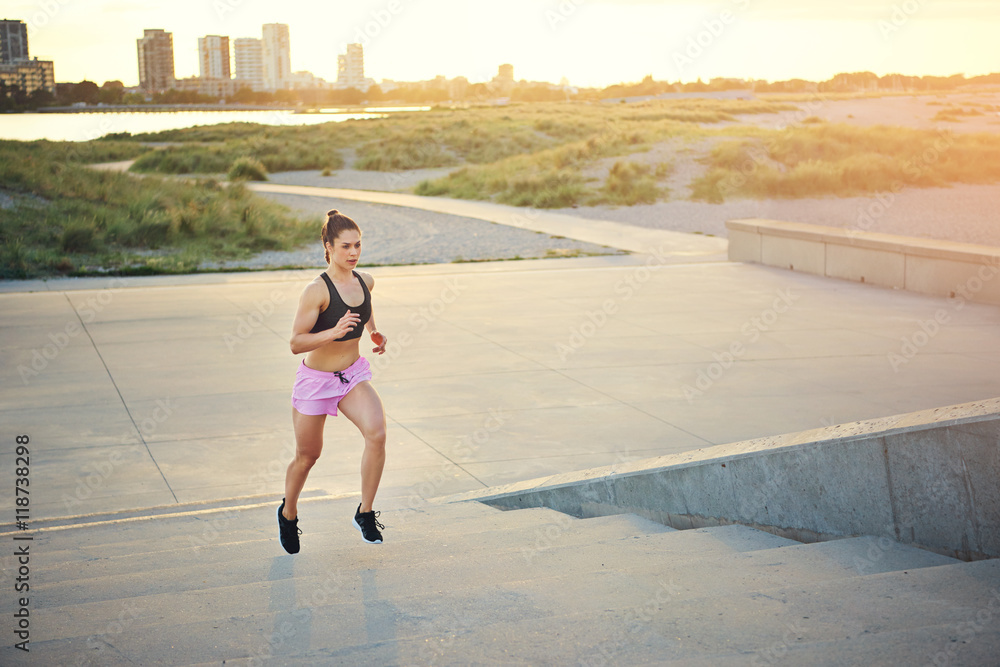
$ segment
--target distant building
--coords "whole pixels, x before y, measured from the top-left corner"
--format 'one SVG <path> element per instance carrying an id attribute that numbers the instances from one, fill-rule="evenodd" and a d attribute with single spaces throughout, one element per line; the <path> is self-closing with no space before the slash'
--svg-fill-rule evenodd
<path id="1" fill-rule="evenodd" d="M 209 35 L 198 39 L 200 76 L 205 79 L 222 79 L 227 80 L 231 78 L 230 55 L 230 41 L 228 36 Z"/>
<path id="2" fill-rule="evenodd" d="M 29 58 L 27 27 L 23 21 L 3 19 L 0 23 L 0 84 L 11 87 L 16 86 L 23 92 L 30 94 L 39 89 L 44 89 L 55 95 L 54 67 L 53 62 Z"/>
<path id="3" fill-rule="evenodd" d="M 137 40 L 138 61 L 140 86 L 145 92 L 153 92 L 167 90 L 173 86 L 175 78 L 172 33 L 159 29 L 145 29 L 143 37 Z"/>
<path id="4" fill-rule="evenodd" d="M 22 20 L 0 20 L 0 64 L 6 65 L 29 59 L 27 26 Z"/>
<path id="5" fill-rule="evenodd" d="M 233 79 L 210 78 L 196 77 L 175 80 L 172 87 L 178 91 L 198 93 L 204 95 L 216 98 L 225 99 L 232 97 L 235 93 L 238 87 L 237 81 Z"/>
<path id="6" fill-rule="evenodd" d="M 515 85 L 513 65 L 509 64 L 502 64 L 499 67 L 497 76 L 491 82 L 492 86 L 496 92 L 502 95 L 510 95 Z"/>
<path id="7" fill-rule="evenodd" d="M 254 38 L 237 38 L 234 42 L 235 76 L 237 83 L 237 88 L 245 87 L 257 92 L 265 90 L 264 68 L 263 61 L 263 40 Z"/>
<path id="8" fill-rule="evenodd" d="M 338 87 L 352 87 L 362 90 L 367 90 L 368 85 L 364 76 L 364 63 L 363 48 L 361 44 L 347 44 L 346 54 L 338 56 Z"/>
<path id="9" fill-rule="evenodd" d="M 264 24 L 263 29 L 263 59 L 264 81 L 265 88 L 270 91 L 281 90 L 288 88 L 291 74 L 290 57 L 290 40 L 288 24 Z"/>
<path id="10" fill-rule="evenodd" d="M 21 90 L 29 94 L 39 89 L 45 89 L 55 95 L 54 66 L 52 61 L 42 61 L 37 59 L 23 60 L 8 64 L 0 65 L 0 83 L 7 86 L 17 86 Z"/>
<path id="11" fill-rule="evenodd" d="M 291 74 L 290 79 L 290 87 L 295 90 L 324 89 L 332 89 L 334 86 L 322 78 L 316 76 L 310 72 L 306 71 L 299 71 Z"/>

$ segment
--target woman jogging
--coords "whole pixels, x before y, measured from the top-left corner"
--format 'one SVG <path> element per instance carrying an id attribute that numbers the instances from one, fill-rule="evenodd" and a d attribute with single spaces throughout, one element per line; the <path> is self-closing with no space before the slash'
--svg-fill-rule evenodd
<path id="1" fill-rule="evenodd" d="M 361 464 L 361 501 L 352 523 L 360 531 L 365 543 L 382 544 L 381 528 L 373 504 L 385 462 L 386 419 L 380 397 L 369 381 L 372 376 L 368 361 L 359 354 L 359 341 L 365 328 L 369 330 L 377 354 L 384 354 L 387 339 L 377 331 L 372 311 L 371 291 L 375 282 L 369 274 L 355 271 L 361 251 L 361 231 L 355 221 L 331 209 L 323 227 L 321 237 L 329 266 L 303 290 L 293 324 L 290 345 L 293 354 L 307 353 L 298 369 L 292 395 L 292 418 L 296 441 L 296 453 L 286 472 L 285 495 L 277 513 L 281 546 L 289 553 L 298 553 L 300 531 L 298 527 L 297 502 L 309 472 L 322 452 L 323 431 L 327 415 L 337 416 L 339 411 L 358 427 L 366 442 Z"/>

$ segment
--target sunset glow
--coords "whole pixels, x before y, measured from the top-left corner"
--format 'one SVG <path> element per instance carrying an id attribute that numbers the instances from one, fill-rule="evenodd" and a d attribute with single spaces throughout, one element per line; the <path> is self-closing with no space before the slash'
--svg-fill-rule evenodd
<path id="1" fill-rule="evenodd" d="M 309 71 L 330 81 L 337 79 L 337 56 L 349 42 L 362 42 L 365 47 L 365 74 L 375 79 L 414 80 L 463 76 L 474 82 L 492 79 L 501 63 L 513 63 L 516 78 L 557 82 L 564 77 L 577 86 L 603 86 L 651 75 L 658 80 L 692 80 L 719 76 L 776 80 L 794 78 L 825 80 L 837 73 L 869 70 L 881 74 L 977 75 L 1000 70 L 1000 51 L 995 46 L 1000 24 L 995 2 L 935 3 L 923 0 L 887 3 L 769 0 L 725 0 L 709 3 L 631 0 L 511 0 L 491 4 L 458 0 L 370 0 L 335 4 L 311 0 L 280 5 L 262 0 L 177 0 L 170 2 L 139 2 L 135 0 L 16 0 L 5 8 L 6 17 L 27 21 L 32 55 L 54 60 L 57 81 L 120 80 L 127 85 L 137 84 L 136 40 L 145 28 L 161 28 L 173 33 L 177 77 L 197 75 L 197 37 L 211 34 L 259 37 L 262 23 L 279 22 L 290 25 L 292 69 Z"/>

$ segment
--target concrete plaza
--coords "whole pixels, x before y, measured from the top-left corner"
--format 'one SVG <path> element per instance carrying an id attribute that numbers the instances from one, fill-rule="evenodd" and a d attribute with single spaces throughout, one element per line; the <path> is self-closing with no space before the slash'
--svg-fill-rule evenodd
<path id="1" fill-rule="evenodd" d="M 388 355 L 374 361 L 375 381 L 389 417 L 388 456 L 380 497 L 431 497 L 633 459 L 686 451 L 720 443 L 1000 396 L 1000 309 L 751 265 L 667 253 L 615 257 L 375 268 L 375 318 L 391 342 Z M 316 270 L 170 277 L 64 280 L 0 284 L 0 354 L 3 360 L 0 416 L 10 444 L 20 433 L 30 437 L 33 520 L 259 496 L 281 499 L 284 469 L 293 451 L 289 394 L 298 358 L 286 344 L 299 293 Z M 325 452 L 310 476 L 307 491 L 334 495 L 358 492 L 361 438 L 346 418 L 327 420 Z M 0 455 L 5 470 L 15 469 L 12 445 Z"/>

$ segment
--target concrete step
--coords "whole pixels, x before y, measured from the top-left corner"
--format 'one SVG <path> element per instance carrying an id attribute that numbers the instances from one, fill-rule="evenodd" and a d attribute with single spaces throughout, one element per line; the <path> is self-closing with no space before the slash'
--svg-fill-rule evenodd
<path id="1" fill-rule="evenodd" d="M 625 515 L 579 520 L 546 510 L 542 512 L 515 513 L 489 518 L 490 526 L 465 526 L 464 532 L 454 533 L 455 524 L 412 524 L 400 530 L 405 534 L 377 547 L 393 551 L 402 550 L 412 558 L 428 561 L 453 558 L 456 548 L 466 553 L 516 550 L 528 554 L 557 542 L 567 545 L 632 537 L 636 535 L 676 531 L 667 527 L 634 515 Z M 240 571 L 246 563 L 257 563 L 284 553 L 278 543 L 276 524 L 270 534 L 235 543 L 229 535 L 221 536 L 217 542 L 203 545 L 172 547 L 165 545 L 162 551 L 119 552 L 108 556 L 96 555 L 97 549 L 90 549 L 91 557 L 81 561 L 76 552 L 63 550 L 42 559 L 46 573 L 45 582 L 38 587 L 38 591 L 63 586 L 69 582 L 112 576 L 120 583 L 129 575 L 137 574 L 148 580 L 158 578 L 157 572 L 163 568 L 191 567 L 192 574 L 224 564 L 228 572 Z M 359 533 L 349 525 L 340 531 L 302 537 L 305 550 L 294 557 L 303 559 L 310 553 L 319 553 L 324 558 L 348 557 L 358 548 L 372 548 L 361 542 Z M 57 562 L 57 558 L 68 554 L 70 559 Z"/>
<path id="2" fill-rule="evenodd" d="M 997 664 L 1000 651 L 1000 627 L 995 623 L 968 622 L 875 633 L 867 632 L 847 640 L 838 639 L 822 642 L 807 642 L 791 629 L 782 641 L 766 647 L 752 655 L 749 661 L 747 653 L 735 653 L 727 655 L 713 655 L 707 658 L 684 660 L 684 664 L 693 667 L 744 667 L 749 664 L 793 667 L 798 665 L 897 667 L 901 665 L 931 666 L 936 665 L 967 666 L 992 666 Z"/>
<path id="3" fill-rule="evenodd" d="M 284 554 L 277 541 L 273 502 L 216 511 L 48 530 L 32 546 L 32 565 L 45 576 L 32 583 L 34 655 L 58 656 L 51 664 L 130 664 L 196 664 L 231 659 L 278 664 L 378 663 L 383 664 L 493 663 L 583 662 L 608 655 L 613 663 L 722 658 L 734 660 L 775 647 L 776 638 L 805 627 L 795 622 L 820 619 L 795 646 L 808 659 L 824 656 L 822 647 L 843 637 L 947 625 L 959 600 L 987 604 L 988 581 L 1000 588 L 1000 571 L 994 566 L 961 563 L 884 539 L 858 538 L 806 545 L 738 525 L 679 532 L 630 514 L 579 520 L 544 508 L 503 512 L 474 503 L 386 510 L 395 520 L 386 545 L 365 545 L 350 524 L 303 535 L 306 550 L 294 556 Z M 301 506 L 302 515 L 350 516 L 357 499 L 319 499 Z M 224 517 L 215 540 L 192 546 L 189 532 L 208 516 Z M 12 619 L 13 595 L 0 600 L 0 613 Z M 21 656 L 0 650 L 0 664 L 17 664 Z M 546 652 L 545 641 L 563 651 Z"/>
<path id="4" fill-rule="evenodd" d="M 89 561 L 42 562 L 46 573 L 45 581 L 34 587 L 36 594 L 46 595 L 46 605 L 61 605 L 79 602 L 145 595 L 165 589 L 180 591 L 262 579 L 267 573 L 268 564 L 280 548 L 274 535 L 255 542 L 216 545 L 205 549 L 180 549 L 133 555 L 125 554 Z M 533 512 L 524 515 L 510 514 L 507 527 L 455 535 L 428 536 L 424 539 L 375 546 L 363 544 L 356 530 L 345 536 L 322 536 L 310 545 L 310 552 L 291 557 L 309 564 L 350 560 L 373 549 L 381 551 L 375 556 L 421 563 L 426 568 L 446 567 L 458 556 L 480 562 L 499 552 L 530 553 L 539 543 L 534 534 L 544 535 L 543 528 L 514 520 L 538 515 Z M 562 549 L 582 544 L 632 538 L 648 531 L 672 531 L 667 527 L 630 515 L 580 521 L 574 519 L 557 524 Z"/>
<path id="5" fill-rule="evenodd" d="M 717 655 L 721 664 L 859 664 L 840 660 L 833 647 L 863 639 L 871 657 L 896 655 L 889 644 L 877 651 L 878 641 L 907 640 L 907 654 L 928 656 L 927 660 L 904 664 L 930 664 L 930 657 L 954 647 L 939 644 L 945 636 L 958 636 L 971 645 L 978 639 L 995 648 L 996 631 L 969 636 L 963 625 L 976 622 L 986 627 L 980 611 L 991 609 L 1000 570 L 995 560 L 852 578 L 806 591 L 797 586 L 681 602 L 672 601 L 669 590 L 650 591 L 626 604 L 600 602 L 629 576 L 611 571 L 582 587 L 572 574 L 552 579 L 547 589 L 577 596 L 579 605 L 546 603 L 521 587 L 522 582 L 421 596 L 389 597 L 382 593 L 379 570 L 361 574 L 356 586 L 339 591 L 344 601 L 307 607 L 297 580 L 276 580 L 267 594 L 271 609 L 210 622 L 188 618 L 177 624 L 163 618 L 151 633 L 133 617 L 149 612 L 141 607 L 125 610 L 126 621 L 89 639 L 104 664 L 193 664 L 256 658 L 256 664 L 498 664 L 710 664 Z M 80 636 L 39 642 L 34 649 L 62 664 L 86 651 L 88 637 Z M 795 649 L 819 662 L 784 660 Z M 988 662 L 951 662 L 955 664 L 995 664 Z"/>
<path id="6" fill-rule="evenodd" d="M 337 563 L 336 575 L 351 578 L 367 568 L 377 568 L 382 574 L 379 588 L 386 597 L 436 594 L 441 591 L 556 577 L 571 572 L 583 579 L 599 572 L 627 570 L 633 579 L 642 578 L 640 590 L 664 580 L 692 593 L 713 586 L 722 593 L 777 585 L 786 581 L 810 581 L 854 575 L 853 559 L 865 552 L 866 540 L 853 553 L 836 543 L 781 548 L 799 554 L 778 557 L 764 550 L 757 559 L 735 552 L 712 533 L 731 535 L 754 530 L 738 526 L 657 534 L 636 534 L 632 524 L 639 518 L 605 517 L 599 520 L 580 520 L 569 524 L 558 544 L 540 552 L 525 551 L 519 529 L 488 533 L 497 543 L 469 544 L 458 538 L 451 550 L 443 553 L 433 545 L 414 545 L 422 548 L 365 545 L 359 542 L 347 547 L 317 550 L 314 554 L 278 557 L 294 559 L 295 579 L 301 586 L 320 585 L 330 576 L 328 564 Z M 182 602 L 182 609 L 198 608 L 198 602 L 214 591 L 226 606 L 244 600 L 259 600 L 259 587 L 274 577 L 275 557 L 256 557 L 225 563 L 182 562 L 175 555 L 166 562 L 134 573 L 79 577 L 36 587 L 35 595 L 53 616 L 67 614 L 62 627 L 71 628 L 77 609 L 124 600 L 153 600 L 167 615 L 169 605 Z M 908 550 L 900 546 L 872 566 L 918 566 L 913 560 L 903 563 L 897 553 Z M 951 560 L 914 550 L 930 559 L 930 565 Z M 206 622 L 215 621 L 214 608 L 205 606 Z M 458 537 L 479 540 L 481 534 Z M 732 556 L 740 556 L 735 568 Z"/>
<path id="7" fill-rule="evenodd" d="M 276 502 L 262 507 L 221 509 L 205 514 L 178 513 L 172 516 L 140 520 L 111 521 L 40 532 L 35 539 L 43 548 L 38 550 L 51 562 L 66 560 L 85 561 L 117 554 L 156 553 L 172 549 L 201 548 L 223 544 L 272 539 L 281 553 L 277 539 Z M 387 541 L 394 530 L 393 542 L 423 538 L 429 526 L 453 525 L 456 532 L 473 532 L 478 529 L 488 530 L 500 525 L 533 524 L 565 520 L 566 515 L 544 508 L 528 510 L 512 519 L 504 512 L 476 503 L 463 503 L 450 506 L 441 512 L 430 515 L 423 509 L 399 509 L 380 519 L 387 527 Z M 356 531 L 351 524 L 357 501 L 349 500 L 326 504 L 310 503 L 308 509 L 300 505 L 300 519 L 304 537 L 328 534 L 355 537 Z M 67 531 L 75 531 L 71 539 L 64 537 Z"/>

